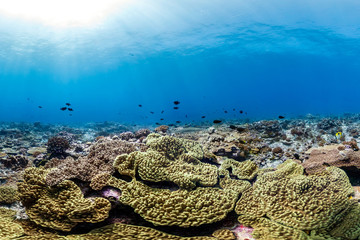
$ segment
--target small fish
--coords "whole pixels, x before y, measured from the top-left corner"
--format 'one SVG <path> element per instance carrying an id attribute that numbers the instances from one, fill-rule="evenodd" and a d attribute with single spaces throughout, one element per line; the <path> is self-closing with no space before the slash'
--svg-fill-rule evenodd
<path id="1" fill-rule="evenodd" d="M 178 109 L 180 108 L 178 107 L 173 107 L 173 109 L 177 110 Z"/>
<path id="2" fill-rule="evenodd" d="M 239 111 L 241 115 L 243 112 L 242 110 Z"/>
<path id="3" fill-rule="evenodd" d="M 68 108 L 67 107 L 64 107 L 60 108 L 60 110 L 64 111 Z"/>
<path id="4" fill-rule="evenodd" d="M 200 118 L 205 118 L 207 116 L 203 116 Z"/>
<path id="5" fill-rule="evenodd" d="M 278 116 L 279 119 L 284 119 L 286 117 L 279 115 L 281 116 Z"/>
<path id="6" fill-rule="evenodd" d="M 72 116 L 72 114 L 69 114 L 69 116 Z"/>
<path id="7" fill-rule="evenodd" d="M 164 110 L 162 110 L 161 113 L 162 115 L 164 112 Z"/>
<path id="8" fill-rule="evenodd" d="M 338 132 L 335 134 L 336 138 L 340 139 L 342 136 L 342 132 Z"/>
<path id="9" fill-rule="evenodd" d="M 142 107 L 142 105 L 140 104 L 137 106 Z"/>
<path id="10" fill-rule="evenodd" d="M 181 102 L 177 101 L 172 102 L 176 105 L 181 104 L 179 103 Z"/>
<path id="11" fill-rule="evenodd" d="M 176 123 L 181 123 L 181 121 L 176 121 Z"/>
<path id="12" fill-rule="evenodd" d="M 186 118 L 189 118 L 187 117 L 189 116 L 185 115 Z"/>
<path id="13" fill-rule="evenodd" d="M 157 122 L 154 124 L 158 125 L 162 125 L 160 123 Z"/>
<path id="14" fill-rule="evenodd" d="M 236 129 L 236 126 L 234 125 L 230 125 L 229 128 L 232 129 Z"/>
<path id="15" fill-rule="evenodd" d="M 159 119 L 162 121 L 165 119 L 163 118 Z"/>
<path id="16" fill-rule="evenodd" d="M 72 108 L 68 108 L 68 111 L 73 111 L 73 109 Z"/>
<path id="17" fill-rule="evenodd" d="M 218 124 L 222 122 L 221 120 L 214 120 L 213 122 L 214 124 Z"/>
<path id="18" fill-rule="evenodd" d="M 71 104 L 70 103 L 66 103 L 65 105 L 70 106 Z"/>
<path id="19" fill-rule="evenodd" d="M 235 108 L 233 108 L 233 111 L 235 111 Z"/>
<path id="20" fill-rule="evenodd" d="M 38 106 L 39 109 L 40 107 L 40 109 L 44 107 L 40 106 Z"/>
<path id="21" fill-rule="evenodd" d="M 155 113 L 151 111 L 150 113 L 153 114 Z"/>
<path id="22" fill-rule="evenodd" d="M 227 114 L 229 112 L 225 110 L 224 113 Z"/>
<path id="23" fill-rule="evenodd" d="M 173 124 L 168 124 L 168 126 L 176 126 Z"/>

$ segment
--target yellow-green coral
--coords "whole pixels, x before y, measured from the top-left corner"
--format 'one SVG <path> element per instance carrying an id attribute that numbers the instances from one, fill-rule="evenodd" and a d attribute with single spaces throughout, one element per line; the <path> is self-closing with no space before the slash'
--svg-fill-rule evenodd
<path id="1" fill-rule="evenodd" d="M 224 218 L 233 209 L 239 193 L 227 189 L 211 188 L 205 188 L 199 187 L 191 191 L 183 189 L 173 191 L 166 189 L 155 189 L 135 180 L 129 183 L 112 177 L 107 186 L 115 187 L 121 190 L 122 194 L 119 200 L 122 203 L 131 206 L 135 212 L 139 214 L 146 220 L 156 225 L 174 226 L 173 225 L 184 227 L 198 226 L 219 221 Z"/>
<path id="2" fill-rule="evenodd" d="M 152 150 L 163 153 L 168 158 L 173 160 L 173 159 L 177 158 L 181 155 L 186 155 L 189 157 L 194 158 L 199 160 L 204 157 L 204 153 L 201 145 L 194 141 L 186 139 L 179 138 L 168 136 L 163 136 L 159 134 L 151 133 L 153 134 L 148 135 L 146 139 L 146 143 Z"/>
<path id="3" fill-rule="evenodd" d="M 232 233 L 228 230 L 225 230 L 214 233 L 214 237 L 201 236 L 197 237 L 182 237 L 173 235 L 166 233 L 147 227 L 130 225 L 122 224 L 113 224 L 97 229 L 93 230 L 87 234 L 83 234 L 79 236 L 73 235 L 67 237 L 68 240 L 96 240 L 100 239 L 105 240 L 115 240 L 119 239 L 134 240 L 232 240 L 236 238 L 231 238 Z"/>
<path id="4" fill-rule="evenodd" d="M 323 229 L 331 226 L 345 216 L 353 204 L 349 197 L 354 192 L 347 176 L 343 170 L 333 167 L 329 167 L 324 172 L 317 174 L 308 176 L 302 175 L 303 169 L 301 166 L 290 160 L 278 167 L 278 170 L 270 172 L 264 172 L 258 176 L 257 180 L 251 188 L 244 192 L 237 204 L 235 210 L 240 216 L 238 221 L 246 223 L 252 223 L 258 233 L 260 231 L 255 226 L 261 226 L 261 232 L 272 231 L 279 235 L 291 236 L 291 231 Z M 270 230 L 262 229 L 268 226 L 272 228 Z M 298 239 L 296 238 L 282 238 L 285 239 Z M 268 239 L 264 237 L 258 239 Z M 267 222 L 271 220 L 271 224 Z M 265 236 L 267 234 L 259 234 Z"/>
<path id="5" fill-rule="evenodd" d="M 357 239 L 360 235 L 360 205 L 357 203 L 352 205 L 352 206 L 348 212 L 335 226 L 331 228 L 330 232 L 332 236 L 340 237 L 348 239 Z"/>
<path id="6" fill-rule="evenodd" d="M 258 166 L 253 162 L 249 160 L 243 162 L 239 162 L 235 160 L 231 159 L 226 159 L 221 165 L 219 171 L 220 176 L 228 174 L 229 171 L 239 179 L 250 180 L 254 179 L 256 175 L 258 170 Z"/>
<path id="7" fill-rule="evenodd" d="M 9 204 L 15 202 L 17 199 L 17 190 L 15 188 L 8 186 L 0 186 L 0 203 L 2 203 Z"/>
<path id="8" fill-rule="evenodd" d="M 79 187 L 72 181 L 66 180 L 55 186 L 51 187 L 46 186 L 45 181 L 46 175 L 48 171 L 40 168 L 29 168 L 25 170 L 24 182 L 18 183 L 19 197 L 26 209 L 26 212 L 31 220 L 41 226 L 64 231 L 69 231 L 80 222 L 88 222 L 93 223 L 102 221 L 108 217 L 108 212 L 110 211 L 111 205 L 109 201 L 103 198 L 85 199 Z"/>
<path id="9" fill-rule="evenodd" d="M 201 145 L 193 141 L 166 136 L 162 136 L 155 134 L 149 134 L 147 143 L 151 148 L 145 152 L 135 152 L 118 156 L 114 162 L 114 166 L 120 174 L 129 176 L 134 178 L 137 172 L 142 180 L 157 182 L 164 181 L 169 181 L 173 182 L 182 188 L 191 189 L 195 187 L 197 183 L 202 186 L 214 186 L 217 182 L 218 178 L 217 167 L 200 161 L 203 156 Z"/>
<path id="10" fill-rule="evenodd" d="M 13 210 L 8 209 L 4 208 L 0 208 L 0 240 L 6 240 L 13 239 L 15 238 L 23 235 L 24 231 L 21 226 L 13 221 L 13 217 L 15 216 L 16 212 Z"/>

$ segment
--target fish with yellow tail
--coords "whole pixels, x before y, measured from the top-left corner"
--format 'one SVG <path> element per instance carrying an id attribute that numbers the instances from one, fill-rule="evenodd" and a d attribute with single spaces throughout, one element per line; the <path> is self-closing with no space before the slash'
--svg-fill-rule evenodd
<path id="1" fill-rule="evenodd" d="M 342 132 L 337 132 L 335 135 L 337 140 L 342 140 L 343 135 Z"/>

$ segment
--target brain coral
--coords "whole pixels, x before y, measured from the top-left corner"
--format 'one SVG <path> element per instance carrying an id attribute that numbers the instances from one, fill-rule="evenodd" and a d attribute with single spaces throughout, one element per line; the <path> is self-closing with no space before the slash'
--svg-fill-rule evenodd
<path id="1" fill-rule="evenodd" d="M 0 186 L 0 203 L 3 203 L 10 204 L 16 201 L 17 199 L 17 190 L 15 188 L 8 186 Z"/>
<path id="2" fill-rule="evenodd" d="M 156 225 L 161 225 L 172 226 L 174 225 L 183 227 L 198 226 L 209 223 L 216 222 L 226 217 L 229 212 L 233 210 L 234 206 L 239 194 L 231 189 L 207 188 L 203 188 L 199 187 L 191 191 L 183 189 L 173 191 L 166 189 L 155 189 L 135 180 L 128 182 L 112 177 L 107 185 L 120 189 L 122 194 L 119 200 L 122 203 L 131 206 L 135 212 L 139 214 L 146 220 Z"/>
<path id="3" fill-rule="evenodd" d="M 354 192 L 344 171 L 338 168 L 332 167 L 327 168 L 324 172 L 307 176 L 303 175 L 303 167 L 290 160 L 289 160 L 278 167 L 278 171 L 264 172 L 258 176 L 257 180 L 250 189 L 246 190 L 236 205 L 235 211 L 240 214 L 239 221 L 255 227 L 254 236 L 257 239 L 270 239 L 265 236 L 271 231 L 274 236 L 285 236 L 277 239 L 306 239 L 302 231 L 321 229 L 332 226 L 336 221 L 345 216 L 353 204 L 349 197 Z M 288 238 L 294 234 L 298 234 L 299 238 Z"/>
<path id="4" fill-rule="evenodd" d="M 15 238 L 23 235 L 24 231 L 21 226 L 13 221 L 13 217 L 15 216 L 16 212 L 16 211 L 4 208 L 0 208 L 0 239 L 2 240 L 13 239 Z"/>
<path id="5" fill-rule="evenodd" d="M 103 198 L 86 199 L 84 198 L 80 189 L 74 182 L 68 180 L 64 181 L 56 186 L 48 187 L 45 182 L 46 174 L 50 171 L 39 168 L 29 168 L 25 170 L 24 177 L 24 182 L 20 182 L 18 185 L 19 197 L 23 205 L 25 206 L 27 214 L 32 221 L 41 226 L 64 231 L 69 231 L 80 222 L 88 222 L 93 223 L 102 221 L 108 217 L 108 212 L 110 211 L 111 205 L 109 201 Z"/>
<path id="6" fill-rule="evenodd" d="M 203 186 L 214 186 L 217 182 L 218 175 L 216 166 L 201 162 L 200 159 L 204 157 L 201 145 L 193 141 L 166 136 L 161 136 L 157 134 L 150 134 L 147 139 L 147 143 L 150 148 L 145 152 L 135 152 L 118 156 L 114 162 L 114 166 L 120 174 L 134 177 L 137 172 L 142 180 L 157 182 L 164 181 L 169 181 L 173 182 L 182 188 L 191 189 L 195 187 L 197 183 Z"/>

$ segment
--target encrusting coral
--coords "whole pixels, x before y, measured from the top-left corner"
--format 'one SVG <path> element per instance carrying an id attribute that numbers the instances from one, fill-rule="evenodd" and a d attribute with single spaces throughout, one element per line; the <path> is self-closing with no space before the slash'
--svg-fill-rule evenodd
<path id="1" fill-rule="evenodd" d="M 118 156 L 114 162 L 114 166 L 120 174 L 135 177 L 136 173 L 139 174 L 140 178 L 143 180 L 155 182 L 166 181 L 171 181 L 178 185 L 180 188 L 191 189 L 195 187 L 197 183 L 202 186 L 214 186 L 217 182 L 218 175 L 216 166 L 201 162 L 200 160 L 204 157 L 204 154 L 200 144 L 190 140 L 183 139 L 167 136 L 162 136 L 158 134 L 150 134 L 147 138 L 147 144 L 150 148 L 145 152 L 135 152 Z"/>
<path id="2" fill-rule="evenodd" d="M 15 188 L 8 186 L 0 186 L 0 203 L 10 204 L 16 201 L 17 199 L 17 190 Z"/>
<path id="3" fill-rule="evenodd" d="M 21 226 L 13 221 L 13 217 L 15 216 L 16 212 L 16 211 L 4 208 L 0 208 L 0 240 L 12 239 L 20 236 L 23 235 L 24 231 Z"/>
<path id="4" fill-rule="evenodd" d="M 235 211 L 240 215 L 238 220 L 242 223 L 254 227 L 254 237 L 257 239 L 271 239 L 270 235 L 274 239 L 306 239 L 305 231 L 329 228 L 348 214 L 355 202 L 349 199 L 354 192 L 345 172 L 338 168 L 333 167 L 329 167 L 324 171 L 320 173 L 307 176 L 303 175 L 304 168 L 291 160 L 289 160 L 280 165 L 276 171 L 260 173 L 252 187 L 245 191 L 236 205 Z M 294 238 L 295 234 L 299 238 Z"/>
<path id="5" fill-rule="evenodd" d="M 231 189 L 207 188 L 199 187 L 193 190 L 180 189 L 175 191 L 164 189 L 155 189 L 135 180 L 128 182 L 112 177 L 109 181 L 107 185 L 120 189 L 122 194 L 119 199 L 121 203 L 132 207 L 136 213 L 140 214 L 145 220 L 157 225 L 188 227 L 193 226 L 199 226 L 203 224 L 211 223 L 219 221 L 225 218 L 228 213 L 233 210 L 234 206 L 239 194 Z"/>
<path id="6" fill-rule="evenodd" d="M 24 181 L 18 184 L 19 197 L 23 205 L 25 206 L 27 214 L 32 221 L 41 226 L 64 231 L 69 231 L 80 222 L 86 222 L 95 223 L 105 220 L 108 216 L 111 206 L 110 202 L 106 199 L 100 197 L 92 199 L 85 199 L 79 187 L 73 182 L 68 180 L 64 181 L 57 185 L 52 187 L 48 187 L 45 182 L 45 178 L 49 171 L 41 168 L 29 168 L 25 170 L 24 177 Z"/>

